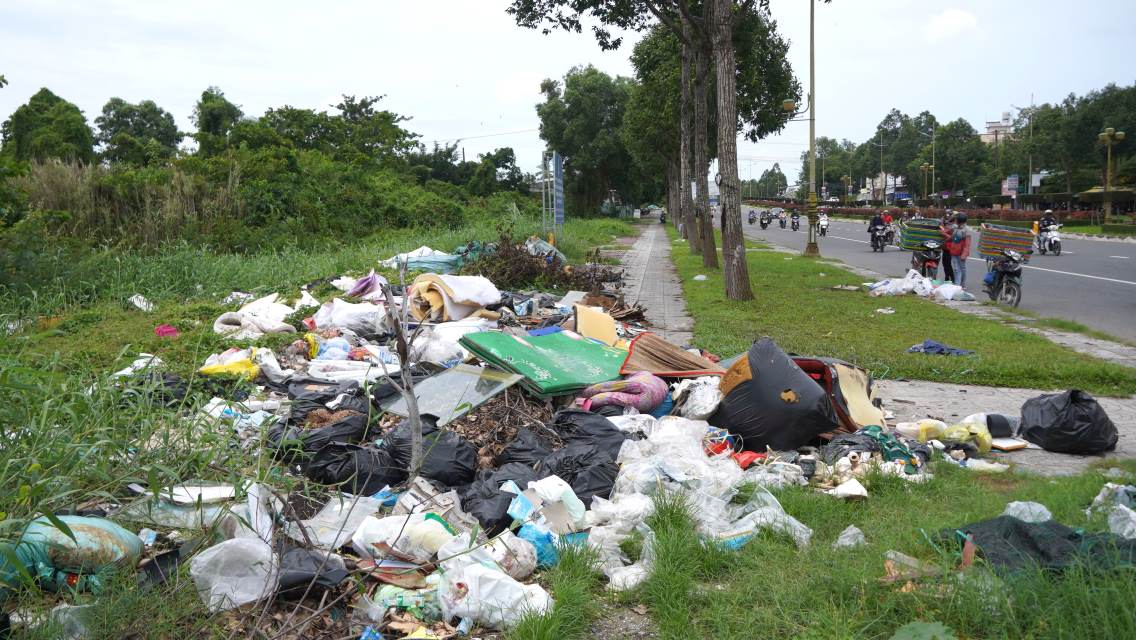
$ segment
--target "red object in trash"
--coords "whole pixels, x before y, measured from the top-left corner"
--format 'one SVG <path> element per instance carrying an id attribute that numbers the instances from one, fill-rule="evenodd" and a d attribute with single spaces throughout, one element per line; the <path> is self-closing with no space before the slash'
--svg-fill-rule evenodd
<path id="1" fill-rule="evenodd" d="M 727 451 L 731 448 L 728 442 L 724 440 L 720 440 L 712 442 L 705 445 L 705 450 L 708 455 L 717 455 Z"/>
<path id="2" fill-rule="evenodd" d="M 733 458 L 742 470 L 746 469 L 756 461 L 759 460 L 764 460 L 767 454 L 750 451 L 744 451 L 733 454 Z"/>
<path id="3" fill-rule="evenodd" d="M 161 324 L 154 328 L 154 334 L 160 337 L 176 337 L 179 333 L 177 329 L 171 325 L 167 324 Z"/>
<path id="4" fill-rule="evenodd" d="M 302 324 L 310 331 L 316 331 L 316 325 L 314 317 L 309 317 L 302 320 Z"/>

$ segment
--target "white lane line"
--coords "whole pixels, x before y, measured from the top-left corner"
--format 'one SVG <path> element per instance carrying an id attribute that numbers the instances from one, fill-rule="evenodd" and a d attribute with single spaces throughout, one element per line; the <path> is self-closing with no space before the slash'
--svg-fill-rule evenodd
<path id="1" fill-rule="evenodd" d="M 1118 259 L 1130 259 L 1130 256 L 1109 256 L 1109 258 Z"/>

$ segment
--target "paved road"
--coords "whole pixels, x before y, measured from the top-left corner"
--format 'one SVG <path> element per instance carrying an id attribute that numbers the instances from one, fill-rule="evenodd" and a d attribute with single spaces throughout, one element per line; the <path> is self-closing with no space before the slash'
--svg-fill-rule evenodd
<path id="1" fill-rule="evenodd" d="M 1068 319 L 1128 340 L 1136 340 L 1136 243 L 1098 241 L 1064 238 L 1062 256 L 1034 254 L 1023 272 L 1023 295 L 1020 308 L 1046 316 Z M 871 252 L 865 222 L 832 221 L 826 238 L 820 238 L 822 254 L 854 265 L 890 275 L 902 275 L 910 266 L 911 254 L 892 246 L 883 254 Z M 783 231 L 775 223 L 763 232 L 758 224 L 744 223 L 749 209 L 743 206 L 743 225 L 747 237 L 764 239 L 783 246 L 803 250 L 806 239 L 806 229 L 794 233 L 787 228 Z M 981 279 L 985 272 L 985 261 L 973 256 L 968 263 L 968 289 L 981 296 Z"/>

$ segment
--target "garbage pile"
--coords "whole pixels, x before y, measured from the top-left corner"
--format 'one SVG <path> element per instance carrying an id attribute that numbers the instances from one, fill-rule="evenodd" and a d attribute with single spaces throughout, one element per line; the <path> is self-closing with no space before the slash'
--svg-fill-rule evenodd
<path id="1" fill-rule="evenodd" d="M 889 278 L 872 283 L 864 283 L 870 296 L 889 296 L 913 294 L 917 296 L 931 298 L 940 302 L 949 300 L 960 301 L 974 301 L 975 297 L 961 287 L 948 281 L 938 281 L 924 276 L 914 269 L 910 269 L 903 278 Z"/>
<path id="2" fill-rule="evenodd" d="M 367 630 L 390 637 L 441 638 L 476 628 L 503 629 L 555 605 L 539 577 L 571 544 L 594 547 L 612 590 L 632 589 L 651 574 L 653 534 L 647 524 L 658 492 L 681 492 L 690 500 L 700 535 L 729 549 L 741 548 L 763 529 L 807 547 L 813 531 L 784 510 L 772 492 L 790 486 L 809 486 L 843 500 L 865 499 L 867 474 L 888 474 L 916 483 L 931 480 L 927 463 L 940 458 L 978 469 L 1005 420 L 979 413 L 954 426 L 932 420 L 889 426 L 867 370 L 841 360 L 788 355 L 767 337 L 729 360 L 660 339 L 643 320 L 643 310 L 592 279 L 588 292 L 503 291 L 488 277 L 438 269 L 399 286 L 377 273 L 331 281 L 343 294 L 321 302 L 304 289 L 292 303 L 275 294 L 258 298 L 236 292 L 225 300 L 238 308 L 217 318 L 213 331 L 237 342 L 288 333 L 277 349 L 239 344 L 205 359 L 200 375 L 250 381 L 256 390 L 240 397 L 218 397 L 184 412 L 196 429 L 229 434 L 235 447 L 264 450 L 308 490 L 285 493 L 263 481 L 226 484 L 189 481 L 155 492 L 133 484 L 102 516 L 46 517 L 32 523 L 0 569 L 6 585 L 27 577 L 43 588 L 101 589 L 108 572 L 138 570 L 144 584 L 161 585 L 185 563 L 201 600 L 213 612 L 275 609 L 278 615 L 239 617 L 242 625 L 269 624 L 281 635 L 324 614 L 342 637 Z M 175 406 L 187 397 L 189 383 L 164 370 L 160 359 L 144 353 L 112 381 Z M 1056 412 L 1093 412 L 1081 395 L 1028 412 L 1021 425 L 1030 441 L 1061 442 L 1060 427 L 1042 424 Z M 425 248 L 394 258 L 400 264 L 440 264 L 450 258 Z M 619 544 L 631 535 L 642 538 L 641 557 L 628 559 Z M 563 270 L 562 259 L 538 244 L 533 254 Z M 861 544 L 864 534 L 849 529 L 839 544 Z M 301 600 L 315 615 L 289 616 Z M 163 442 L 138 447 L 194 445 Z"/>

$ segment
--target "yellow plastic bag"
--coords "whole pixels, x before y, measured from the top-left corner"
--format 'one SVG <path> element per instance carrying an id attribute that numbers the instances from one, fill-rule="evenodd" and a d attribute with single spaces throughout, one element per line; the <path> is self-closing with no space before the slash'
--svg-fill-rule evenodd
<path id="1" fill-rule="evenodd" d="M 250 381 L 255 379 L 259 373 L 259 367 L 254 361 L 256 349 L 249 349 L 243 352 L 230 351 L 223 354 L 216 354 L 208 359 L 205 364 L 197 371 L 201 374 L 206 376 L 227 375 L 237 377 L 242 377 Z"/>
<path id="2" fill-rule="evenodd" d="M 981 454 L 988 454 L 992 447 L 992 437 L 986 426 L 974 423 L 960 423 L 947 428 L 941 440 L 948 443 L 974 443 Z"/>
<path id="3" fill-rule="evenodd" d="M 933 419 L 923 419 L 915 422 L 906 422 L 895 425 L 895 431 L 900 435 L 909 438 L 915 439 L 922 443 L 928 442 L 930 440 L 943 440 L 946 432 L 948 428 L 945 422 Z"/>

